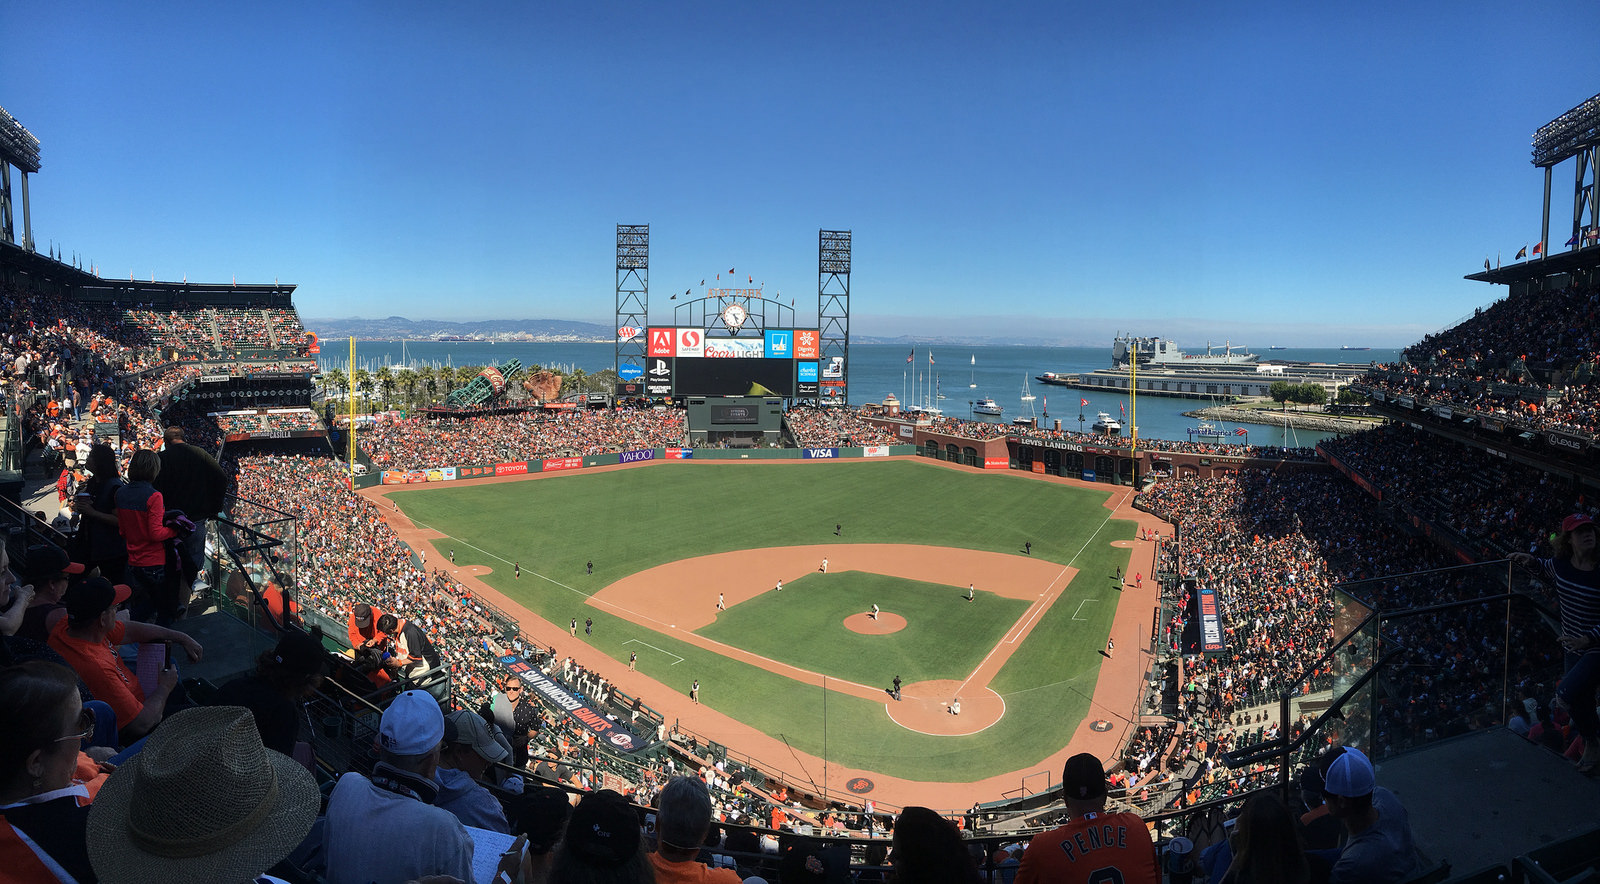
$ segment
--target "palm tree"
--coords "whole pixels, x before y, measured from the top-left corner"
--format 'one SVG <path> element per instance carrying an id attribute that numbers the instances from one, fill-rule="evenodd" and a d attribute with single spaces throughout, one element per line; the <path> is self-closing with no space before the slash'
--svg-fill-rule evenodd
<path id="1" fill-rule="evenodd" d="M 356 391 L 364 398 L 369 400 L 368 404 L 369 406 L 368 410 L 370 413 L 370 400 L 373 384 L 372 374 L 367 369 L 359 368 L 353 374 Z"/>
<path id="2" fill-rule="evenodd" d="M 574 368 L 570 374 L 564 379 L 562 395 L 573 393 L 581 394 L 585 391 L 588 380 L 587 372 L 580 368 Z"/>
<path id="3" fill-rule="evenodd" d="M 419 378 L 422 386 L 427 392 L 430 404 L 437 404 L 437 392 L 439 380 L 437 371 L 431 366 L 425 366 L 418 370 Z"/>
<path id="4" fill-rule="evenodd" d="M 340 369 L 332 368 L 323 373 L 323 390 L 325 399 L 330 388 L 342 392 L 347 392 L 349 388 L 349 380 L 344 371 Z"/>
<path id="5" fill-rule="evenodd" d="M 389 366 L 386 364 L 379 367 L 374 374 L 374 382 L 378 389 L 382 393 L 384 402 L 384 410 L 388 410 L 390 402 L 395 386 L 395 379 Z"/>
<path id="6" fill-rule="evenodd" d="M 394 380 L 405 393 L 405 401 L 408 408 L 412 405 L 415 397 L 415 392 L 419 379 L 418 373 L 409 367 L 403 367 L 395 372 Z"/>

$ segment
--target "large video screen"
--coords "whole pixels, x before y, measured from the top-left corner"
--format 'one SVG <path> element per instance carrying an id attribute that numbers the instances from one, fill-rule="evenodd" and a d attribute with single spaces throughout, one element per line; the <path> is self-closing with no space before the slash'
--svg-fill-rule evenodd
<path id="1" fill-rule="evenodd" d="M 749 394 L 752 384 L 759 384 L 778 396 L 795 397 L 795 362 L 791 359 L 757 358 L 703 358 L 677 358 L 673 367 L 673 385 L 678 395 L 732 396 Z"/>

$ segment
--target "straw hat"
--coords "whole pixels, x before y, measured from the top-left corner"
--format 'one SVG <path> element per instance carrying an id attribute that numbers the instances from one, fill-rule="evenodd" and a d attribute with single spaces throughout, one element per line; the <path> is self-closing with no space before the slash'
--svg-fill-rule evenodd
<path id="1" fill-rule="evenodd" d="M 264 748 L 251 711 L 241 707 L 218 706 L 187 709 L 164 721 L 139 752 L 106 780 L 93 805 L 87 823 L 88 850 L 92 865 L 103 884 L 181 884 L 185 882 L 248 882 L 288 855 L 308 833 L 319 811 L 320 794 L 311 773 L 291 758 Z"/>

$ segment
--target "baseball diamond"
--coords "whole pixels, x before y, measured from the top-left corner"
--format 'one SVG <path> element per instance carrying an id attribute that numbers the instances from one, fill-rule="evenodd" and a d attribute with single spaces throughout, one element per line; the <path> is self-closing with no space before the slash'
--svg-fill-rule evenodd
<path id="1" fill-rule="evenodd" d="M 813 779 L 822 775 L 824 745 L 831 789 L 863 773 L 878 780 L 881 795 L 915 801 L 917 784 L 967 784 L 973 796 L 992 795 L 1071 748 L 1115 743 L 1140 690 L 1139 659 L 1108 660 L 1099 653 L 1115 621 L 1130 645 L 1149 629 L 1150 592 L 1116 591 L 1102 577 L 1150 555 L 1134 540 L 1143 514 L 1127 508 L 1128 490 L 891 457 L 873 462 L 695 462 L 631 465 L 544 476 L 490 478 L 421 487 L 368 489 L 400 506 L 390 521 L 412 545 L 456 548 L 458 579 L 529 613 L 522 626 L 535 640 L 572 648 L 566 623 L 594 618 L 591 662 L 664 709 L 687 703 L 687 678 L 700 681 L 700 703 L 683 725 L 782 770 L 794 770 L 800 752 Z M 906 628 L 867 634 L 844 623 L 869 608 L 868 598 L 906 622 Z M 1100 736 L 1084 725 L 1095 694 L 1101 695 L 1094 718 L 1119 717 L 1118 733 Z M 886 689 L 897 674 L 908 682 L 901 701 L 890 700 Z M 840 517 L 852 526 L 847 539 L 833 534 Z M 520 581 L 508 572 L 512 560 L 523 563 Z M 973 582 L 983 586 L 972 603 L 965 598 Z M 959 693 L 963 713 L 946 714 Z M 1032 539 L 1031 557 L 1019 547 L 1023 536 Z M 626 671 L 632 653 L 638 653 L 637 672 Z"/>

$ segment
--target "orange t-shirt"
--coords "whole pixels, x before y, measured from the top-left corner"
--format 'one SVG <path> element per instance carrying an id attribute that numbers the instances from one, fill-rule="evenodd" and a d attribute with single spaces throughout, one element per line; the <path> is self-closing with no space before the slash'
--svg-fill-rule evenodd
<path id="1" fill-rule="evenodd" d="M 1162 877 L 1148 829 L 1142 819 L 1133 813 L 1098 813 L 1071 820 L 1065 825 L 1034 837 L 1025 852 L 1015 878 L 1016 884 L 1086 884 L 1090 882 L 1116 881 L 1131 884 L 1160 884 Z"/>
<path id="2" fill-rule="evenodd" d="M 673 862 L 665 860 L 657 853 L 653 852 L 648 855 L 655 872 L 655 884 L 739 884 L 740 880 L 738 873 L 731 869 L 711 868 L 702 863 L 692 860 L 684 862 Z"/>
<path id="3" fill-rule="evenodd" d="M 51 632 L 47 643 L 62 656 L 97 699 L 108 703 L 115 712 L 118 729 L 124 727 L 142 711 L 146 699 L 134 673 L 117 657 L 116 648 L 123 640 L 125 625 L 119 621 L 108 634 L 104 642 L 89 642 L 70 636 L 67 631 L 68 620 L 64 617 Z"/>

